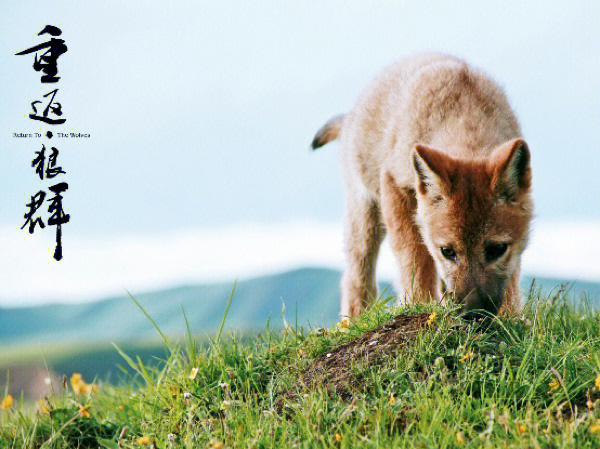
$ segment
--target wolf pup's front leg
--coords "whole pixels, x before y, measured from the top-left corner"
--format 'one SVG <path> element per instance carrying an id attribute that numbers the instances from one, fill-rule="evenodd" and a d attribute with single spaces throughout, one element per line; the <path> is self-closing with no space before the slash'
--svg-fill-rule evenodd
<path id="1" fill-rule="evenodd" d="M 390 241 L 393 252 L 398 263 L 398 275 L 395 285 L 399 301 L 405 303 L 416 299 L 420 302 L 429 299 L 438 299 L 440 292 L 440 281 L 438 277 L 433 259 L 425 246 L 414 218 L 417 202 L 414 190 L 400 187 L 396 184 L 392 175 L 384 170 L 381 181 L 381 198 L 383 218 L 390 237 Z"/>

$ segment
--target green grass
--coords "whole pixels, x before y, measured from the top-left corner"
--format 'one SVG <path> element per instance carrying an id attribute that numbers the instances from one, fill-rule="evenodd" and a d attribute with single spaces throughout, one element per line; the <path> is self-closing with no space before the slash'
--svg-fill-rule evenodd
<path id="1" fill-rule="evenodd" d="M 70 387 L 56 386 L 46 405 L 50 413 L 34 411 L 18 398 L 10 409 L 0 410 L 0 448 L 140 448 L 138 437 L 146 436 L 157 448 L 212 448 L 393 447 L 437 448 L 454 447 L 564 447 L 591 448 L 600 446 L 600 431 L 594 432 L 600 413 L 595 404 L 600 395 L 594 381 L 600 373 L 600 315 L 583 305 L 572 305 L 561 291 L 546 299 L 531 292 L 522 318 L 496 319 L 485 332 L 475 325 L 464 323 L 451 309 L 430 305 L 389 308 L 381 302 L 370 309 L 344 333 L 332 328 L 326 333 L 291 326 L 282 331 L 266 329 L 251 339 L 217 335 L 209 345 L 198 345 L 190 336 L 182 346 L 165 340 L 168 355 L 160 366 L 147 367 L 132 354 L 123 353 L 124 360 L 136 373 L 120 385 L 100 384 L 98 394 L 76 396 Z M 364 387 L 350 403 L 327 391 L 325 383 L 316 389 L 299 391 L 299 396 L 279 404 L 280 394 L 294 385 L 300 371 L 321 353 L 360 335 L 400 313 L 421 313 L 436 313 L 436 320 L 398 355 L 372 367 L 359 362 L 352 369 L 364 379 Z M 79 404 L 87 408 L 90 417 L 81 416 Z M 191 368 L 197 368 L 196 378 L 190 379 Z"/>
<path id="2" fill-rule="evenodd" d="M 55 373 L 67 373 L 80 372 L 86 379 L 91 379 L 97 376 L 105 380 L 116 379 L 122 372 L 133 373 L 112 345 L 103 343 L 94 345 L 89 343 L 77 344 L 72 342 L 63 344 L 25 345 L 14 345 L 2 350 L 0 362 L 0 385 L 4 385 L 11 372 L 15 368 L 37 368 L 44 369 L 47 365 Z M 162 342 L 151 340 L 140 343 L 125 342 L 120 345 L 126 352 L 135 354 L 149 364 L 158 359 L 164 359 L 168 352 Z"/>

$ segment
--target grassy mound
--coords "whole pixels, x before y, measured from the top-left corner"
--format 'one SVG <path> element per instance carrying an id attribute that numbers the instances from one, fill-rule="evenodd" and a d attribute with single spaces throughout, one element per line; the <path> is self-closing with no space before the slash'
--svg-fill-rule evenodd
<path id="1" fill-rule="evenodd" d="M 3 401 L 0 413 L 0 447 L 5 448 L 157 448 L 386 447 L 564 447 L 591 448 L 600 446 L 600 358 L 600 315 L 582 306 L 574 306 L 561 293 L 543 300 L 531 293 L 522 318 L 498 319 L 486 327 L 462 321 L 451 309 L 430 305 L 389 308 L 382 302 L 372 307 L 359 320 L 340 323 L 332 329 L 308 329 L 287 327 L 284 331 L 266 330 L 250 339 L 218 335 L 207 348 L 198 346 L 189 336 L 182 346 L 164 339 L 169 356 L 157 367 L 151 368 L 123 353 L 124 359 L 137 373 L 117 387 L 99 383 L 94 387 L 77 378 L 54 387 L 56 394 L 39 402 L 35 409 L 19 400 Z"/>

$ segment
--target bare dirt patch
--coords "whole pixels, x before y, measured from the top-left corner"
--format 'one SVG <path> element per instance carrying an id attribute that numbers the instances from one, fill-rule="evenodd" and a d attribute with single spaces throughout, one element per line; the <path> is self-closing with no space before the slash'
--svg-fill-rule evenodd
<path id="1" fill-rule="evenodd" d="M 319 385 L 324 385 L 329 389 L 345 399 L 350 399 L 356 392 L 365 388 L 364 379 L 356 375 L 355 366 L 373 366 L 378 364 L 385 358 L 394 357 L 415 337 L 419 330 L 426 325 L 429 315 L 425 313 L 416 315 L 399 315 L 375 329 L 354 340 L 339 346 L 320 355 L 302 372 L 294 387 L 284 394 L 284 398 L 292 399 L 299 391 Z"/>

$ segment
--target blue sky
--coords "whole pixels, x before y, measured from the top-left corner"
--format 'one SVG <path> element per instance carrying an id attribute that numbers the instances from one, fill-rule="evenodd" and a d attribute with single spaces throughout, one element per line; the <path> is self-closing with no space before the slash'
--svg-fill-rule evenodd
<path id="1" fill-rule="evenodd" d="M 143 289 L 185 281 L 227 279 L 298 262 L 338 264 L 340 254 L 303 257 L 284 249 L 303 223 L 321 236 L 337 235 L 342 213 L 342 192 L 336 143 L 313 155 L 307 150 L 314 133 L 330 116 L 349 110 L 364 86 L 387 64 L 409 53 L 432 50 L 460 55 L 492 75 L 506 90 L 532 152 L 537 224 L 562 242 L 541 242 L 530 269 L 548 274 L 600 279 L 600 269 L 584 271 L 563 264 L 600 265 L 593 242 L 600 222 L 600 150 L 600 31 L 600 4 L 595 2 L 368 2 L 364 1 L 238 2 L 65 2 L 4 2 L 0 8 L 0 120 L 2 155 L 0 170 L 0 237 L 5 253 L 0 264 L 0 303 L 89 298 L 132 287 Z M 69 50 L 59 61 L 61 98 L 67 120 L 64 130 L 91 133 L 90 140 L 57 140 L 69 187 L 64 202 L 73 219 L 64 228 L 65 260 L 58 265 L 51 260 L 52 232 L 29 236 L 19 230 L 26 201 L 40 187 L 29 166 L 38 142 L 11 138 L 13 132 L 36 132 L 41 128 L 26 118 L 29 102 L 42 93 L 38 73 L 31 69 L 31 59 L 13 54 L 39 42 L 37 34 L 46 23 L 61 27 Z M 210 251 L 227 254 L 219 265 L 178 255 L 167 243 L 184 235 L 222 240 Z M 264 246 L 274 247 L 269 236 L 282 229 L 281 256 L 263 264 L 268 255 L 244 248 L 248 263 L 238 265 L 243 238 L 235 246 L 227 235 L 245 235 L 249 228 L 257 232 L 247 239 L 264 238 Z M 144 241 L 128 251 L 149 253 L 141 264 L 133 255 L 125 257 L 125 245 Z M 539 253 L 564 244 L 566 252 L 579 244 L 585 253 Z M 110 265 L 134 268 L 119 277 L 106 268 Z M 43 286 L 31 286 L 30 276 L 48 280 Z M 549 268 L 541 268 L 549 257 L 557 262 Z M 102 256 L 94 252 L 96 247 L 106 248 Z M 316 244 L 307 233 L 305 245 Z M 191 263 L 197 266 L 179 277 Z"/>

